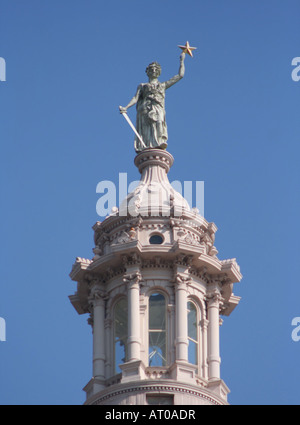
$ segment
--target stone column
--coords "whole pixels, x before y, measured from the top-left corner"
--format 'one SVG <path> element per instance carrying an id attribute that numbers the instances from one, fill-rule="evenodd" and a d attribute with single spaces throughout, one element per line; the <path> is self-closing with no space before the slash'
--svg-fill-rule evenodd
<path id="1" fill-rule="evenodd" d="M 207 335 L 208 323 L 209 323 L 207 319 L 202 319 L 200 324 L 202 328 L 202 340 L 200 341 L 202 344 L 202 364 L 201 362 L 202 370 L 202 377 L 207 380 L 208 374 L 207 355 Z"/>
<path id="2" fill-rule="evenodd" d="M 184 361 L 188 362 L 188 334 L 187 311 L 187 283 L 186 283 L 189 278 L 177 273 L 176 277 L 175 290 L 175 297 L 176 319 L 176 335 L 175 339 L 176 349 L 176 360 Z"/>
<path id="3" fill-rule="evenodd" d="M 208 319 L 208 376 L 209 380 L 216 380 L 220 379 L 220 361 L 221 361 L 219 353 L 219 311 L 222 298 L 218 291 L 215 291 L 207 295 Z"/>
<path id="4" fill-rule="evenodd" d="M 128 341 L 127 339 L 128 347 L 128 357 L 127 362 L 138 360 L 140 360 L 140 349 L 141 345 L 140 332 L 140 304 L 139 300 L 140 292 L 140 287 L 139 283 L 141 279 L 140 273 L 138 271 L 133 273 L 125 275 L 123 280 L 128 286 Z"/>
<path id="5" fill-rule="evenodd" d="M 99 380 L 105 380 L 105 331 L 104 327 L 105 313 L 105 292 L 98 287 L 94 287 L 91 292 L 91 295 L 89 301 L 92 306 L 93 310 L 93 377 Z"/>
<path id="6" fill-rule="evenodd" d="M 111 345 L 112 325 L 112 321 L 110 317 L 107 317 L 104 324 L 105 328 L 105 338 L 106 352 L 105 371 L 105 375 L 107 379 L 111 376 L 111 356 L 112 358 L 111 351 Z"/>
<path id="7" fill-rule="evenodd" d="M 146 317 L 147 305 L 142 302 L 144 301 L 140 300 L 140 332 L 141 342 L 140 353 L 140 357 L 144 364 L 148 363 L 147 362 L 148 357 L 148 353 L 146 352 L 145 347 L 144 335 L 147 335 L 148 329 L 147 331 L 146 321 Z"/>
<path id="8" fill-rule="evenodd" d="M 175 333 L 175 309 L 174 300 L 172 300 L 174 304 L 169 304 L 167 308 L 168 308 L 168 321 L 169 325 L 168 346 L 170 364 L 171 364 L 175 361 L 176 357 L 176 346 L 174 345 Z"/>

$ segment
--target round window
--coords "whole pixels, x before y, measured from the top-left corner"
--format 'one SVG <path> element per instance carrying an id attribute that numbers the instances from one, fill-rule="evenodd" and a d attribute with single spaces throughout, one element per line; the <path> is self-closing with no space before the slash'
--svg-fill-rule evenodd
<path id="1" fill-rule="evenodd" d="M 162 236 L 158 234 L 155 234 L 150 237 L 149 242 L 151 244 L 162 244 L 163 242 L 163 238 Z"/>

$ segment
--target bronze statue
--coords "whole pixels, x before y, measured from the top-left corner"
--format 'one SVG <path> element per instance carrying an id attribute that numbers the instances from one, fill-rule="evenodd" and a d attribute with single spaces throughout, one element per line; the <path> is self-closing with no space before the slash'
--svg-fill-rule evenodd
<path id="1" fill-rule="evenodd" d="M 188 41 L 185 46 L 179 46 L 182 50 L 180 57 L 180 65 L 178 74 L 166 81 L 161 83 L 157 80 L 161 73 L 161 66 L 156 62 L 152 62 L 146 69 L 146 73 L 148 77 L 148 83 L 143 83 L 138 86 L 136 94 L 131 100 L 126 107 L 119 106 L 120 112 L 124 115 L 136 134 L 134 145 L 137 152 L 150 148 L 157 148 L 166 149 L 168 136 L 166 123 L 165 100 L 165 91 L 174 84 L 183 78 L 185 71 L 184 61 L 186 52 L 192 57 L 191 51 L 195 49 L 189 46 Z M 132 124 L 127 115 L 127 109 L 136 104 L 137 105 L 136 128 Z"/>

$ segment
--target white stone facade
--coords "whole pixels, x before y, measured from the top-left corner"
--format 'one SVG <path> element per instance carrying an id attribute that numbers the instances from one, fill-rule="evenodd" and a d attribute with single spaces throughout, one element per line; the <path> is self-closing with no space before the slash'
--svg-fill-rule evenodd
<path id="1" fill-rule="evenodd" d="M 233 284 L 241 279 L 240 271 L 235 259 L 219 261 L 214 243 L 216 228 L 215 223 L 209 223 L 189 206 L 179 193 L 175 192 L 169 182 L 167 174 L 174 160 L 168 152 L 158 149 L 148 149 L 136 156 L 135 163 L 141 173 L 141 183 L 124 201 L 121 206 L 102 222 L 94 225 L 95 255 L 92 260 L 77 258 L 70 275 L 77 284 L 77 292 L 69 299 L 79 314 L 90 313 L 89 323 L 93 326 L 93 376 L 84 389 L 87 395 L 86 404 L 173 404 L 177 405 L 210 404 L 227 404 L 228 388 L 220 377 L 220 360 L 219 339 L 220 315 L 228 316 L 239 302 L 239 298 L 232 293 Z M 121 353 L 125 357 L 117 364 Z"/>

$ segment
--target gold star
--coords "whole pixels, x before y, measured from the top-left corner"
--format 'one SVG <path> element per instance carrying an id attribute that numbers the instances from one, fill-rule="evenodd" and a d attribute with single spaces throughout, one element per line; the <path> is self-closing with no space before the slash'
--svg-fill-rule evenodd
<path id="1" fill-rule="evenodd" d="M 178 45 L 179 49 L 180 47 L 184 53 L 188 53 L 191 57 L 193 57 L 192 50 L 195 50 L 196 48 L 197 47 L 192 47 L 190 46 L 188 40 L 184 46 L 180 45 Z"/>

